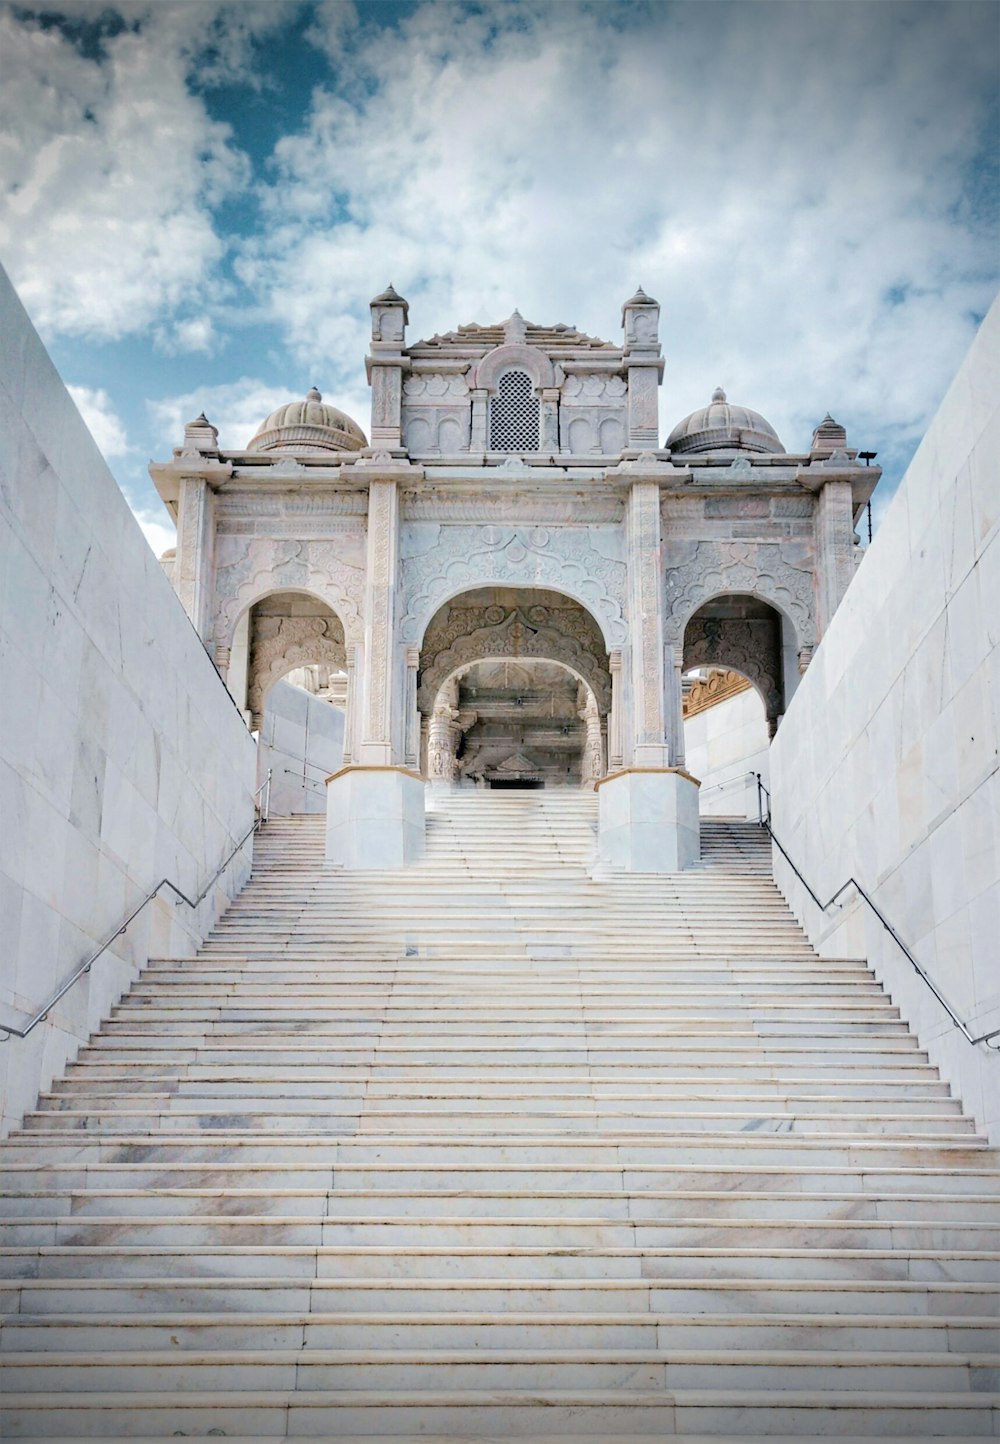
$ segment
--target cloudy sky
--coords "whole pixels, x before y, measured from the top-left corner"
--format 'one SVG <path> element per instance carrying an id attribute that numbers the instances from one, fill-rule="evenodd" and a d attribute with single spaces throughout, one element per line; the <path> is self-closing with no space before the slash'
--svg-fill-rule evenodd
<path id="1" fill-rule="evenodd" d="M 227 447 L 243 446 L 269 409 L 315 385 L 369 429 L 364 365 L 368 300 L 390 280 L 410 300 L 410 339 L 519 311 L 537 323 L 568 322 L 611 341 L 620 336 L 620 303 L 640 284 L 661 301 L 666 373 L 660 401 L 662 433 L 720 385 L 770 418 L 790 451 L 807 447 L 813 425 L 830 409 L 856 444 L 879 452 L 891 491 L 997 291 L 1000 7 L 994 0 L 453 0 L 145 0 L 0 3 L 0 256 L 155 548 L 173 539 L 145 467 L 179 443 L 183 422 L 205 408 Z"/>

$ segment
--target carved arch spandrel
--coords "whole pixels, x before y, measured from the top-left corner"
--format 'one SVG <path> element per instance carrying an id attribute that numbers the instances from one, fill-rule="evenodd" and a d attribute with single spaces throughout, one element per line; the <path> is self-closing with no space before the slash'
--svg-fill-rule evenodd
<path id="1" fill-rule="evenodd" d="M 587 527 L 441 525 L 435 527 L 436 539 L 432 546 L 403 558 L 400 569 L 400 638 L 404 643 L 419 644 L 431 620 L 442 605 L 468 590 L 494 585 L 518 586 L 554 590 L 577 602 L 596 619 L 608 649 L 621 647 L 628 640 L 625 614 L 627 579 L 626 563 L 594 547 Z"/>
<path id="2" fill-rule="evenodd" d="M 694 617 L 685 629 L 683 655 L 683 671 L 703 666 L 728 668 L 746 678 L 761 697 L 768 721 L 772 722 L 783 714 L 784 701 L 781 683 L 781 653 L 780 638 L 775 631 L 777 620 L 759 619 L 747 620 L 727 619 L 716 622 L 710 618 Z"/>
<path id="3" fill-rule="evenodd" d="M 421 683 L 418 694 L 419 711 L 429 716 L 442 685 L 459 670 L 476 662 L 502 658 L 543 660 L 564 665 L 592 690 L 602 716 L 611 710 L 611 680 L 606 651 L 597 626 L 587 618 L 562 617 L 558 614 L 569 609 L 535 606 L 525 609 L 496 605 L 477 608 L 456 608 L 456 620 L 436 633 L 432 622 L 421 653 Z M 462 634 L 453 635 L 457 625 Z"/>
<path id="4" fill-rule="evenodd" d="M 338 618 L 317 616 L 301 617 L 276 617 L 262 617 L 256 622 L 251 644 L 247 704 L 252 716 L 260 724 L 269 690 L 282 678 L 297 667 L 316 664 L 340 670 L 346 669 L 346 650 L 343 629 Z"/>
<path id="5" fill-rule="evenodd" d="M 360 532 L 346 536 L 342 545 L 334 541 L 301 541 L 278 538 L 225 538 L 216 569 L 216 609 L 211 638 L 217 647 L 230 647 L 240 618 L 257 602 L 276 592 L 299 592 L 324 602 L 340 619 L 347 642 L 363 641 L 364 566 L 357 563 L 364 553 L 364 533 Z"/>
<path id="6" fill-rule="evenodd" d="M 786 554 L 780 543 L 756 543 L 709 541 L 693 544 L 688 559 L 679 565 L 665 567 L 665 640 L 672 645 L 680 647 L 688 623 L 696 611 L 713 597 L 735 593 L 750 594 L 767 603 L 787 618 L 794 628 L 797 648 L 812 648 L 816 639 L 815 599 L 812 567 L 804 560 L 799 564 Z"/>

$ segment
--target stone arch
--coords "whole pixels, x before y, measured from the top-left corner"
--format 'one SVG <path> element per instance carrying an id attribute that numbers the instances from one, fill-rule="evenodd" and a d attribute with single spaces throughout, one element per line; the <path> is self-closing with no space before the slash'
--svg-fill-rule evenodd
<path id="1" fill-rule="evenodd" d="M 784 624 L 788 620 L 773 604 L 750 593 L 720 592 L 707 599 L 688 616 L 683 635 L 681 663 L 684 673 L 696 667 L 724 668 L 746 677 L 763 701 L 770 737 L 774 732 L 786 706 L 784 654 Z"/>
<path id="2" fill-rule="evenodd" d="M 251 607 L 275 592 L 287 592 L 317 597 L 334 611 L 341 622 L 347 642 L 363 640 L 364 554 L 364 532 L 360 530 L 341 541 L 292 541 L 281 538 L 263 538 L 251 542 L 237 555 L 218 566 L 216 577 L 216 612 L 212 635 L 217 654 L 231 648 L 239 626 Z M 351 560 L 352 547 L 358 559 Z"/>
<path id="3" fill-rule="evenodd" d="M 251 714 L 251 725 L 259 729 L 269 691 L 287 673 L 302 666 L 317 664 L 336 670 L 346 670 L 347 656 L 344 629 L 341 620 L 325 600 L 303 590 L 277 588 L 253 603 L 250 609 L 247 645 L 247 706 Z"/>
<path id="4" fill-rule="evenodd" d="M 600 626 L 591 612 L 574 598 L 556 590 L 490 586 L 469 589 L 448 599 L 437 609 L 424 630 L 419 659 L 418 709 L 428 716 L 446 677 L 476 662 L 502 658 L 547 661 L 564 666 L 588 686 L 596 698 L 601 715 L 606 717 L 611 705 L 611 681 L 608 653 Z"/>
<path id="5" fill-rule="evenodd" d="M 495 390 L 501 375 L 509 370 L 522 370 L 527 372 L 532 379 L 536 389 L 556 387 L 557 383 L 555 368 L 547 355 L 537 347 L 514 342 L 494 348 L 469 371 L 468 380 L 470 389 L 479 388 L 491 391 Z"/>
<path id="6" fill-rule="evenodd" d="M 628 635 L 625 613 L 627 574 L 626 563 L 593 546 L 588 527 L 557 528 L 486 525 L 453 525 L 441 527 L 434 545 L 403 560 L 401 570 L 400 637 L 405 644 L 420 644 L 437 609 L 465 591 L 491 586 L 549 589 L 575 601 L 596 620 L 607 650 L 624 646 Z"/>
<path id="7" fill-rule="evenodd" d="M 681 565 L 666 568 L 665 638 L 669 644 L 679 647 L 690 619 L 703 605 L 716 596 L 735 593 L 751 595 L 770 606 L 783 618 L 786 629 L 786 643 L 808 658 L 815 645 L 815 611 L 812 570 L 795 565 L 784 555 L 778 543 L 702 542 L 693 546 L 691 557 Z"/>

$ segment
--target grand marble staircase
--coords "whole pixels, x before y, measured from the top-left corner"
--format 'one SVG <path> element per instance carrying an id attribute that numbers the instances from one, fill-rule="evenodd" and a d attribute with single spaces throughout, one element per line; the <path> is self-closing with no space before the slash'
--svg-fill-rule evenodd
<path id="1" fill-rule="evenodd" d="M 0 1155 L 2 1436 L 52 1439 L 111 1438 L 546 1439 L 965 1438 L 1000 1434 L 998 1361 L 999 1165 L 861 961 L 818 961 L 768 878 L 766 841 L 747 823 L 707 823 L 704 868 L 673 877 L 590 877 L 596 805 L 592 794 L 458 793 L 431 814 L 427 859 L 401 874 L 338 874 L 323 870 L 321 819 L 274 820 L 258 840 L 253 878 L 196 959 L 155 961 Z"/>

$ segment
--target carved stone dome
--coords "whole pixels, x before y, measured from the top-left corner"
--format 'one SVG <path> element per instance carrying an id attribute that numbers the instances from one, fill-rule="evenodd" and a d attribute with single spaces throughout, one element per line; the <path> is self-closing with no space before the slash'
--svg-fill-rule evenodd
<path id="1" fill-rule="evenodd" d="M 723 389 L 717 387 L 709 405 L 693 412 L 674 426 L 665 445 L 675 454 L 723 451 L 754 453 L 783 453 L 785 449 L 773 428 L 759 413 L 749 408 L 730 404 Z"/>
<path id="2" fill-rule="evenodd" d="M 321 393 L 313 387 L 304 400 L 286 403 L 267 417 L 247 446 L 248 451 L 311 453 L 338 452 L 355 452 L 367 447 L 367 439 L 359 426 L 343 412 L 323 402 Z"/>

